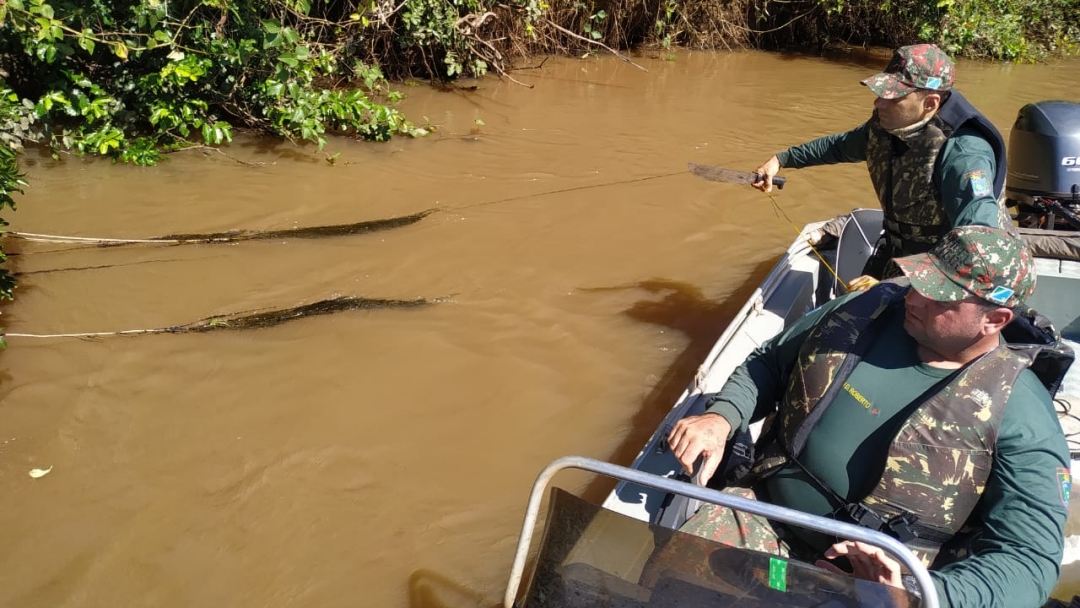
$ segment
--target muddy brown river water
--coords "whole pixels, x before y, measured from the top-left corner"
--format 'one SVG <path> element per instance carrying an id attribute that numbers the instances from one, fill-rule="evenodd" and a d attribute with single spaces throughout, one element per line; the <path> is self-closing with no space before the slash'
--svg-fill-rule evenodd
<path id="1" fill-rule="evenodd" d="M 271 142 L 239 139 L 222 154 L 187 151 L 152 169 L 31 153 L 22 159 L 31 186 L 7 218 L 17 231 L 90 237 L 139 238 L 173 233 L 276 229 L 374 220 L 433 208 L 440 211 L 409 227 L 359 236 L 214 245 L 82 248 L 7 241 L 11 269 L 23 274 L 15 303 L 4 304 L 0 324 L 10 333 L 47 334 L 163 327 L 230 312 L 293 306 L 337 295 L 441 299 L 428 308 L 346 312 L 253 331 L 81 339 L 13 338 L 0 363 L 0 606 L 27 608 L 142 606 L 421 608 L 492 606 L 501 598 L 529 487 L 540 468 L 559 455 L 578 454 L 628 464 L 685 385 L 713 341 L 794 235 L 760 192 L 697 180 L 684 171 L 688 160 L 751 170 L 783 146 L 852 127 L 869 114 L 873 95 L 857 82 L 882 67 L 888 55 L 817 57 L 746 53 L 681 53 L 672 61 L 642 56 L 648 74 L 611 58 L 555 59 L 515 75 L 534 89 L 486 78 L 475 91 L 443 92 L 408 86 L 402 108 L 411 119 L 439 126 L 430 138 L 374 144 L 332 139 L 326 151 L 342 153 L 333 167 L 314 151 Z M 1020 106 L 1039 99 L 1076 99 L 1080 61 L 1042 65 L 958 64 L 958 86 L 1006 135 Z M 798 225 L 875 202 L 864 165 L 786 171 L 790 184 L 776 199 Z M 560 484 L 602 500 L 608 483 L 567 475 Z M 49 475 L 33 480 L 27 472 L 52 467 Z"/>

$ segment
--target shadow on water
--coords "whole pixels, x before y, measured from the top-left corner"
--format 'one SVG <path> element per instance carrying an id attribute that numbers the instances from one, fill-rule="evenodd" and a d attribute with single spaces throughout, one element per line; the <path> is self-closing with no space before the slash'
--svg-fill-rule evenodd
<path id="1" fill-rule="evenodd" d="M 689 342 L 641 403 L 641 407 L 630 419 L 630 433 L 606 460 L 619 464 L 629 464 L 662 420 L 682 391 L 691 381 L 697 368 L 709 352 L 717 339 L 755 289 L 776 263 L 773 259 L 758 265 L 745 282 L 720 302 L 709 300 L 697 286 L 661 278 L 645 280 L 631 285 L 585 289 L 584 291 L 642 290 L 663 297 L 638 301 L 622 312 L 633 319 L 682 332 L 689 338 Z M 409 608 L 498 608 L 483 595 L 435 571 L 420 569 L 413 572 L 408 581 Z M 611 479 L 598 476 L 588 483 L 582 493 L 584 499 L 600 505 L 615 483 Z"/>
<path id="2" fill-rule="evenodd" d="M 630 432 L 605 460 L 622 465 L 629 465 L 669 411 L 678 397 L 692 380 L 698 367 L 710 351 L 720 335 L 775 264 L 776 260 L 769 260 L 759 264 L 743 284 L 719 302 L 707 299 L 698 287 L 684 283 L 662 279 L 650 279 L 631 286 L 605 289 L 640 289 L 652 294 L 662 294 L 663 298 L 638 301 L 622 313 L 636 320 L 679 331 L 686 335 L 689 341 L 643 400 L 640 408 L 629 420 Z M 583 498 L 597 504 L 601 503 L 614 486 L 615 481 L 599 475 L 587 484 L 582 493 Z"/>
<path id="3" fill-rule="evenodd" d="M 865 49 L 861 47 L 844 47 L 842 48 L 830 48 L 822 50 L 806 49 L 801 52 L 784 52 L 776 55 L 782 60 L 791 61 L 808 58 L 825 60 L 830 63 L 869 70 L 868 77 L 885 68 L 892 55 L 893 50 L 880 47 Z"/>

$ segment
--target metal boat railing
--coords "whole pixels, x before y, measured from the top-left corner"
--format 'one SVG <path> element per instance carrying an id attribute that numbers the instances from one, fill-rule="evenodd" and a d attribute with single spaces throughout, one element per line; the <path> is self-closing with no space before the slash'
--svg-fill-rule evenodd
<path id="1" fill-rule="evenodd" d="M 804 528 L 874 545 L 884 550 L 904 565 L 914 577 L 922 597 L 922 606 L 926 608 L 940 608 L 935 588 L 926 567 L 903 543 L 887 535 L 858 526 L 800 512 L 759 501 L 750 500 L 705 487 L 694 485 L 581 456 L 567 456 L 555 460 L 542 470 L 535 481 L 529 499 L 504 599 L 504 608 L 512 608 L 519 591 L 541 504 L 545 491 L 554 475 L 565 469 L 580 469 L 645 486 L 750 513 Z"/>

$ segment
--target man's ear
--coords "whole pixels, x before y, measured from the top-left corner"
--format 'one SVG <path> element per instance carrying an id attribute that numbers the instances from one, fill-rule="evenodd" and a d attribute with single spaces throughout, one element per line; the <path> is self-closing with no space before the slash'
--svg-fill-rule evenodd
<path id="1" fill-rule="evenodd" d="M 943 101 L 940 93 L 928 93 L 923 100 L 924 110 L 928 112 L 934 112 L 939 109 Z"/>
<path id="2" fill-rule="evenodd" d="M 983 331 L 984 335 L 989 335 L 996 334 L 1013 320 L 1014 314 L 1012 309 L 1002 307 L 991 310 L 984 315 Z"/>

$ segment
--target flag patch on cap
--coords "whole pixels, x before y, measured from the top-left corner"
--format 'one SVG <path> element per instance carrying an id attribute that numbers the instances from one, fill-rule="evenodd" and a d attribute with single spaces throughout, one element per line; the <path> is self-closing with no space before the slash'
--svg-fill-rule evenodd
<path id="1" fill-rule="evenodd" d="M 994 303 L 1004 305 L 1014 293 L 1014 290 L 1003 286 L 996 286 L 993 291 L 984 297 Z"/>
<path id="2" fill-rule="evenodd" d="M 937 77 L 932 77 L 927 79 L 925 88 L 934 89 L 938 88 L 941 84 L 941 78 Z"/>
<path id="3" fill-rule="evenodd" d="M 986 172 L 981 170 L 967 172 L 964 176 L 971 187 L 973 195 L 977 197 L 990 195 L 992 191 L 991 181 L 987 178 Z"/>

